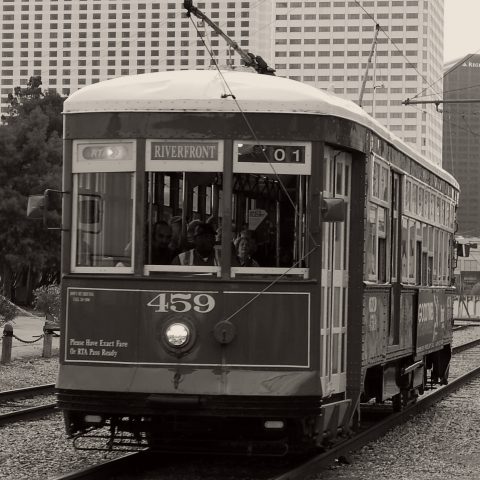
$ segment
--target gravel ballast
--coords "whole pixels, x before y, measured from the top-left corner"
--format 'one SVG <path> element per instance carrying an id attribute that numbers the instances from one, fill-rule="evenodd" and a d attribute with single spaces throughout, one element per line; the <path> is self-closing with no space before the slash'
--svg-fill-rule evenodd
<path id="1" fill-rule="evenodd" d="M 422 479 L 435 480 L 476 480 L 480 478 L 480 458 L 478 454 L 480 446 L 480 380 L 476 380 L 447 397 L 425 412 L 404 424 L 393 429 L 380 439 L 371 443 L 352 455 L 350 464 L 333 467 L 319 475 L 317 480 L 412 480 Z"/>
<path id="2" fill-rule="evenodd" d="M 352 464 L 340 465 L 322 473 L 318 478 L 324 480 L 411 480 L 420 478 L 469 480 L 480 478 L 480 461 L 477 453 L 480 445 L 480 381 L 468 385 L 413 420 L 394 429 L 381 439 L 365 447 L 360 451 L 352 455 Z M 75 451 L 71 440 L 66 438 L 62 416 L 58 413 L 43 419 L 0 427 L 0 480 L 46 480 L 99 462 L 105 456 L 102 452 Z M 58 369 L 58 355 L 49 359 L 29 358 L 18 359 L 7 365 L 0 365 L 0 390 L 5 390 L 55 382 Z M 480 333 L 479 326 L 454 333 L 454 345 L 477 338 Z"/>

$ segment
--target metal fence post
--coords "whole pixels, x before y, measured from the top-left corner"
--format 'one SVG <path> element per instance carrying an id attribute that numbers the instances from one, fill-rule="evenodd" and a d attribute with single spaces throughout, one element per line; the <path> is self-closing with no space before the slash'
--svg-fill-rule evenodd
<path id="1" fill-rule="evenodd" d="M 50 358 L 52 355 L 52 345 L 53 329 L 52 331 L 50 322 L 45 322 L 45 324 L 43 328 L 44 334 L 43 348 L 42 357 L 45 358 Z"/>
<path id="2" fill-rule="evenodd" d="M 1 358 L 0 363 L 5 364 L 10 363 L 11 359 L 12 344 L 13 336 L 13 326 L 7 322 L 4 327 L 2 341 L 2 345 Z"/>

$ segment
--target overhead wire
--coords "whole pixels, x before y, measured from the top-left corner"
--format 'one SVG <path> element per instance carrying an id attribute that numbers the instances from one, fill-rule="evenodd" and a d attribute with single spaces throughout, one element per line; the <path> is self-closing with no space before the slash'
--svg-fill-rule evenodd
<path id="1" fill-rule="evenodd" d="M 411 98 L 413 99 L 417 98 L 421 95 L 429 88 L 434 84 L 442 80 L 448 75 L 452 73 L 458 68 L 462 65 L 461 64 L 467 61 L 473 56 L 480 52 L 480 49 L 474 53 L 467 56 L 468 57 L 463 60 L 463 62 L 459 62 L 455 67 L 450 70 L 449 70 L 436 80 L 432 82 L 420 92 L 416 94 Z"/>
<path id="2" fill-rule="evenodd" d="M 321 246 L 316 241 L 308 225 L 307 226 L 308 235 L 312 241 L 313 247 L 301 257 L 296 262 L 263 288 L 260 292 L 256 293 L 252 298 L 239 307 L 228 316 L 224 321 L 228 321 L 237 315 L 263 294 L 269 290 L 283 278 L 293 269 L 299 265 L 315 251 Z M 220 76 L 225 86 L 229 93 L 224 96 L 231 97 L 235 103 L 249 131 L 257 144 L 261 144 L 253 128 L 235 95 L 218 65 L 218 63 L 211 53 L 202 36 L 200 36 L 205 47 L 209 53 Z M 263 155 L 270 167 L 287 199 L 292 206 L 298 218 L 300 215 L 297 206 L 293 200 L 280 176 L 276 171 L 272 163 L 264 151 L 262 150 Z M 191 19 L 195 29 L 199 32 L 192 18 Z"/>
<path id="3" fill-rule="evenodd" d="M 444 96 L 446 93 L 452 93 L 464 91 L 468 90 L 473 88 L 480 87 L 480 84 L 476 84 L 474 85 L 470 85 L 465 87 L 449 90 L 444 90 L 443 92 Z M 435 95 L 436 94 L 427 94 L 421 97 L 422 98 L 427 97 Z M 415 98 L 414 96 L 412 99 Z"/>
<path id="4" fill-rule="evenodd" d="M 399 51 L 404 59 L 408 62 L 408 65 L 415 70 L 418 74 L 426 83 L 428 82 L 424 75 L 420 72 L 413 62 L 404 54 L 403 50 L 400 49 L 390 36 L 380 24 L 380 29 L 397 51 Z M 354 0 L 355 2 L 364 12 L 375 24 L 379 24 L 375 17 L 368 12 L 358 1 L 359 0 Z M 439 92 L 435 94 L 440 96 Z"/>
<path id="5" fill-rule="evenodd" d="M 205 47 L 211 56 L 212 60 L 215 62 L 215 66 L 225 85 L 229 93 L 230 94 L 226 95 L 232 97 L 247 126 L 255 141 L 260 144 L 259 140 L 254 130 L 244 112 L 242 108 L 219 67 L 217 62 L 214 58 L 205 42 L 204 43 Z M 275 176 L 285 195 L 294 209 L 298 217 L 298 209 L 295 203 L 291 197 L 280 176 L 275 169 L 273 164 L 268 157 L 262 149 L 263 156 L 271 168 L 272 172 Z M 316 242 L 315 241 L 310 231 L 309 231 L 312 241 Z M 195 24 L 193 25 L 197 28 Z M 203 42 L 203 36 L 202 39 Z"/>

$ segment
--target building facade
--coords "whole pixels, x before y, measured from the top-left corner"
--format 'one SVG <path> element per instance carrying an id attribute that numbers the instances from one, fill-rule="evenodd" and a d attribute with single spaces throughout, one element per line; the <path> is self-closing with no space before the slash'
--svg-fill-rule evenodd
<path id="1" fill-rule="evenodd" d="M 450 101 L 468 102 L 466 103 L 448 103 L 444 105 L 443 146 L 444 155 L 443 164 L 444 168 L 454 175 L 459 182 L 461 190 L 458 211 L 458 233 L 467 237 L 480 236 L 480 217 L 478 211 L 480 200 L 480 103 L 469 103 L 468 100 L 480 101 L 480 55 L 468 55 L 446 65 L 444 75 L 444 99 Z"/>
<path id="2" fill-rule="evenodd" d="M 442 133 L 441 115 L 432 107 L 415 108 L 402 106 L 402 101 L 421 92 L 441 77 L 443 48 L 443 0 L 297 1 L 255 0 L 215 1 L 193 2 L 243 48 L 261 56 L 282 75 L 308 83 L 320 88 L 330 88 L 340 95 L 358 101 L 377 22 L 381 27 L 365 90 L 363 107 L 405 141 L 436 163 L 441 163 Z M 7 108 L 8 94 L 17 86 L 24 86 L 31 75 L 41 75 L 44 88 L 52 88 L 64 96 L 85 85 L 118 76 L 170 69 L 208 68 L 213 63 L 202 39 L 220 64 L 240 65 L 239 58 L 211 28 L 194 17 L 186 18 L 183 1 L 149 0 L 2 0 L 0 93 L 3 112 Z"/>

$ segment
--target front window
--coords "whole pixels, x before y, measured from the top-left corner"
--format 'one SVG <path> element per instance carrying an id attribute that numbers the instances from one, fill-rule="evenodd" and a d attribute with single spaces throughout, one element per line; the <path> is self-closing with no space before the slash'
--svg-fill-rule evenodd
<path id="1" fill-rule="evenodd" d="M 117 173 L 81 173 L 76 176 L 76 246 L 75 267 L 89 267 L 102 268 L 115 267 L 116 269 L 124 267 L 130 269 L 132 262 L 133 182 L 134 174 L 127 172 L 119 172 Z"/>
<path id="2" fill-rule="evenodd" d="M 134 141 L 120 140 L 112 141 L 83 140 L 74 142 L 72 168 L 73 174 L 72 249 L 71 268 L 75 272 L 133 273 L 135 182 L 135 171 L 136 150 Z"/>
<path id="3" fill-rule="evenodd" d="M 160 272 L 182 272 L 237 276 L 241 274 L 279 275 L 283 274 L 307 276 L 307 205 L 311 156 L 309 143 L 294 144 L 235 142 L 233 152 L 233 175 L 228 182 L 223 171 L 223 141 L 148 140 L 146 151 L 146 182 L 145 273 Z"/>
<path id="4" fill-rule="evenodd" d="M 273 142 L 258 143 L 237 141 L 234 146 L 232 205 L 232 233 L 234 249 L 232 257 L 231 272 L 233 277 L 240 274 L 290 274 L 307 276 L 307 239 L 308 225 L 307 205 L 311 156 L 309 143 L 294 143 L 296 144 Z"/>
<path id="5" fill-rule="evenodd" d="M 223 142 L 214 140 L 210 141 L 174 140 L 148 140 L 147 145 L 146 176 L 147 201 L 145 214 L 147 219 L 145 234 L 145 270 L 147 274 L 157 271 L 221 274 L 221 244 L 223 181 Z"/>

